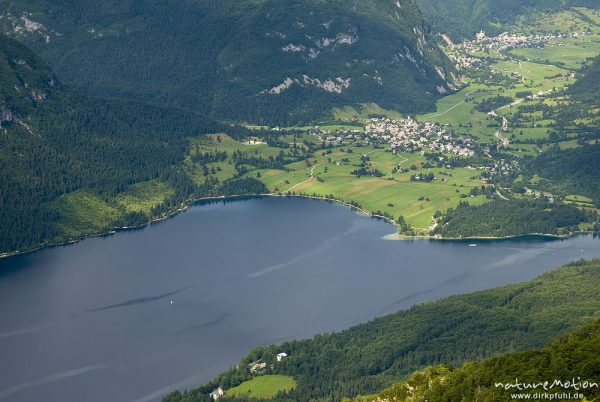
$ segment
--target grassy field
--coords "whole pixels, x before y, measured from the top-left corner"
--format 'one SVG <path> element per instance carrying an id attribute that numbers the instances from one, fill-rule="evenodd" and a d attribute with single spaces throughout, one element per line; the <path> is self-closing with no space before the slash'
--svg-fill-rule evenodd
<path id="1" fill-rule="evenodd" d="M 332 113 L 334 119 L 341 121 L 351 121 L 355 119 L 365 119 L 374 116 L 386 116 L 390 118 L 399 119 L 405 118 L 402 114 L 396 111 L 385 109 L 374 103 L 367 103 L 359 107 L 347 106 L 343 107 L 333 108 Z"/>
<path id="2" fill-rule="evenodd" d="M 214 134 L 191 139 L 190 151 L 184 161 L 184 168 L 197 184 L 203 183 L 206 178 L 203 173 L 201 166 L 192 164 L 191 159 L 192 153 L 196 151 L 201 152 L 226 151 L 230 157 L 233 152 L 239 151 L 247 155 L 252 155 L 265 157 L 276 156 L 283 150 L 281 148 L 271 147 L 260 141 L 245 143 L 240 142 L 224 134 Z M 231 158 L 221 162 L 210 163 L 206 165 L 210 169 L 214 168 L 216 172 L 210 174 L 222 182 L 235 177 L 237 173 L 233 164 L 230 163 Z M 291 143 L 294 141 L 292 136 L 285 136 L 281 139 Z"/>
<path id="3" fill-rule="evenodd" d="M 393 154 L 388 148 L 377 148 L 366 146 L 339 146 L 330 149 L 328 154 L 323 155 L 324 151 L 318 151 L 310 158 L 286 165 L 284 169 L 253 169 L 244 176 L 259 178 L 273 194 L 278 192 L 320 196 L 331 196 L 342 201 L 359 203 L 364 210 L 371 212 L 377 211 L 386 213 L 396 218 L 401 215 L 414 227 L 425 231 L 432 223 L 432 218 L 436 211 L 442 211 L 455 206 L 463 199 L 468 197 L 470 203 L 480 203 L 486 200 L 482 197 L 469 197 L 472 188 L 483 185 L 482 180 L 471 178 L 478 175 L 477 170 L 464 168 L 424 168 L 425 158 L 418 153 Z M 198 144 L 202 152 L 213 150 L 227 151 L 229 155 L 237 150 L 252 155 L 257 149 L 261 155 L 277 155 L 282 149 L 264 145 L 247 146 L 230 138 L 222 138 L 220 143 L 212 139 Z M 362 155 L 368 155 L 370 168 L 379 170 L 385 175 L 381 177 L 367 176 L 357 177 L 352 171 L 359 169 Z M 225 161 L 209 165 L 222 167 L 221 171 L 214 174 L 221 180 L 226 179 L 226 174 L 233 178 L 234 170 L 229 157 Z M 410 181 L 410 176 L 420 172 L 434 174 L 437 178 L 432 182 L 420 182 Z M 297 142 L 315 140 L 314 136 L 305 135 L 297 138 Z M 414 167 L 408 172 L 396 172 L 397 167 L 407 168 Z M 206 179 L 199 172 L 195 172 L 200 180 Z"/>
<path id="4" fill-rule="evenodd" d="M 437 111 L 432 113 L 417 116 L 420 121 L 427 121 L 449 126 L 454 130 L 459 133 L 472 135 L 482 142 L 488 142 L 492 140 L 495 129 L 488 127 L 489 119 L 487 114 L 474 110 L 475 103 L 493 95 L 495 91 L 484 85 L 480 84 L 469 84 L 468 86 L 453 94 L 440 99 L 436 102 Z"/>
<path id="5" fill-rule="evenodd" d="M 467 197 L 472 188 L 483 184 L 480 180 L 470 178 L 478 174 L 474 170 L 463 168 L 451 169 L 423 168 L 424 159 L 418 154 L 393 154 L 388 151 L 369 148 L 360 148 L 351 154 L 338 151 L 331 154 L 332 162 L 324 158 L 315 160 L 314 168 L 297 166 L 302 169 L 290 172 L 276 171 L 265 171 L 262 175 L 263 180 L 272 191 L 290 191 L 310 195 L 330 196 L 348 202 L 355 202 L 368 211 L 381 211 L 389 214 L 395 218 L 402 214 L 414 228 L 427 229 L 432 223 L 432 218 L 436 211 L 442 211 L 457 205 L 463 197 Z M 369 153 L 371 168 L 378 169 L 384 173 L 384 177 L 358 177 L 351 172 L 359 166 L 360 156 Z M 431 183 L 410 181 L 410 176 L 417 171 L 426 173 L 433 172 L 437 179 Z M 391 173 L 396 166 L 410 167 L 414 165 L 417 170 L 404 173 Z M 483 198 L 469 198 L 470 202 L 477 203 L 484 202 Z M 340 162 L 347 158 L 349 162 Z M 310 173 L 312 169 L 313 175 L 312 179 Z"/>
<path id="6" fill-rule="evenodd" d="M 224 391 L 226 396 L 232 396 L 262 398 L 271 398 L 281 391 L 285 391 L 290 390 L 296 387 L 296 382 L 292 377 L 281 375 L 264 375 L 245 382 L 236 387 Z"/>
<path id="7" fill-rule="evenodd" d="M 492 68 L 507 75 L 517 74 L 523 78 L 512 87 L 501 87 L 476 83 L 469 84 L 464 88 L 454 94 L 440 99 L 437 103 L 437 112 L 416 116 L 421 120 L 450 126 L 456 132 L 473 136 L 481 142 L 496 142 L 494 134 L 499 128 L 490 126 L 491 120 L 487 113 L 480 112 L 475 109 L 476 104 L 485 99 L 497 96 L 506 96 L 512 98 L 517 104 L 500 108 L 496 112 L 500 115 L 510 118 L 520 107 L 538 103 L 540 101 L 532 101 L 528 102 L 517 97 L 518 92 L 530 91 L 535 94 L 540 92 L 549 93 L 560 90 L 574 81 L 569 75 L 568 71 L 552 65 L 539 64 L 531 62 L 522 62 L 501 60 L 492 64 Z M 520 127 L 516 132 L 524 139 L 546 137 L 546 126 L 549 122 L 538 121 L 535 127 Z M 514 133 L 509 127 L 508 136 Z M 551 79 L 546 77 L 561 75 Z"/>
<path id="8" fill-rule="evenodd" d="M 81 190 L 63 195 L 54 200 L 50 204 L 61 215 L 57 226 L 60 236 L 72 238 L 96 233 L 114 227 L 118 220 L 127 213 L 140 212 L 150 216 L 152 208 L 160 204 L 167 198 L 173 195 L 174 191 L 169 185 L 158 180 L 152 180 L 131 185 L 127 190 L 112 197 L 102 198 L 86 190 Z"/>
<path id="9" fill-rule="evenodd" d="M 62 235 L 69 237 L 75 237 L 100 231 L 106 229 L 120 217 L 121 213 L 118 209 L 96 195 L 84 190 L 63 195 L 52 202 L 55 209 L 59 213 L 61 218 L 57 226 Z"/>
<path id="10" fill-rule="evenodd" d="M 174 190 L 167 184 L 158 180 L 146 181 L 148 182 L 137 183 L 131 186 L 124 192 L 117 195 L 114 199 L 116 205 L 127 212 L 142 212 L 148 214 L 150 213 L 153 207 L 163 202 L 166 198 L 170 197 L 174 194 Z"/>
<path id="11" fill-rule="evenodd" d="M 590 57 L 594 57 L 600 53 L 600 43 L 596 41 L 580 41 L 568 40 L 560 45 L 548 46 L 541 49 L 529 49 L 531 48 L 516 49 L 511 52 L 513 54 L 541 64 L 556 65 L 572 70 L 576 70 L 582 67 L 584 60 Z"/>
<path id="12" fill-rule="evenodd" d="M 592 199 L 584 196 L 578 195 L 570 195 L 565 197 L 565 203 L 577 206 L 579 208 L 589 210 L 598 211 L 594 204 Z"/>

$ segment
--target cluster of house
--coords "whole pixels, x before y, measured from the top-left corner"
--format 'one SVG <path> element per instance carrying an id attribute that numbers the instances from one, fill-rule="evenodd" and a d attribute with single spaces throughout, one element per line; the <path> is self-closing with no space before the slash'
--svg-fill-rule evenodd
<path id="1" fill-rule="evenodd" d="M 488 180 L 494 178 L 508 175 L 520 169 L 518 162 L 514 160 L 509 160 L 501 159 L 497 161 L 490 162 L 484 166 L 480 168 L 480 169 L 488 172 L 487 177 L 484 177 L 484 180 Z"/>
<path id="2" fill-rule="evenodd" d="M 420 151 L 428 149 L 437 152 L 465 157 L 469 157 L 474 156 L 477 145 L 475 140 L 468 138 L 461 138 L 452 134 L 436 124 L 428 122 L 419 122 L 409 117 L 408 118 L 399 120 L 384 118 L 377 118 L 371 119 L 365 129 L 365 133 L 370 137 L 384 142 L 389 144 L 394 152 L 411 152 Z"/>
<path id="3" fill-rule="evenodd" d="M 357 129 L 352 130 L 350 129 L 339 129 L 335 131 L 329 130 L 325 130 L 319 127 L 320 126 L 316 126 L 309 130 L 307 134 L 318 136 L 319 140 L 331 145 L 338 146 L 351 144 L 355 144 L 361 140 L 362 140 L 362 132 Z"/>
<path id="4" fill-rule="evenodd" d="M 463 70 L 479 66 L 483 61 L 479 58 L 462 54 L 457 55 L 449 54 L 448 56 L 455 66 L 456 70 Z"/>
<path id="5" fill-rule="evenodd" d="M 249 372 L 254 375 L 264 374 L 265 370 L 267 367 L 267 363 L 259 360 L 248 364 Z M 214 401 L 224 396 L 224 391 L 222 387 L 218 387 L 218 388 L 212 391 L 209 395 Z M 281 352 L 275 355 L 276 361 L 279 362 L 283 361 L 289 355 L 285 352 Z"/>
<path id="6" fill-rule="evenodd" d="M 263 360 L 258 360 L 247 365 L 251 374 L 263 374 L 267 366 L 267 363 L 262 361 Z M 276 355 L 276 362 L 280 362 L 287 357 L 288 357 L 288 353 L 282 352 L 277 354 Z"/>
<path id="7" fill-rule="evenodd" d="M 588 35 L 587 32 L 578 33 L 540 34 L 529 35 L 510 33 L 506 32 L 494 37 L 489 37 L 482 31 L 476 35 L 475 40 L 464 42 L 455 46 L 456 49 L 468 52 L 477 52 L 496 51 L 519 48 L 527 48 L 542 47 L 547 42 L 572 38 L 577 38 Z"/>

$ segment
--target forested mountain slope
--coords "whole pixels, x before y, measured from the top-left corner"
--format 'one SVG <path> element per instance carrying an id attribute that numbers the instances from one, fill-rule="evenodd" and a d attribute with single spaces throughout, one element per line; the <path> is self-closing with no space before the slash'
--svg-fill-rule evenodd
<path id="1" fill-rule="evenodd" d="M 43 243 L 66 240 L 70 237 L 104 230 L 116 224 L 126 225 L 145 222 L 152 215 L 171 208 L 201 189 L 172 166 L 183 160 L 188 144 L 188 137 L 224 129 L 221 125 L 195 114 L 122 101 L 108 101 L 79 96 L 64 87 L 42 60 L 21 44 L 0 34 L 0 223 L 0 253 L 26 249 Z M 82 191 L 79 196 L 71 199 L 80 215 L 97 213 L 102 200 L 127 192 L 135 183 L 149 183 L 152 188 L 161 190 L 155 201 L 143 208 L 129 208 L 127 203 L 107 209 L 107 219 L 101 223 L 86 221 L 84 216 L 72 216 L 73 224 L 82 229 L 76 233 L 66 233 L 57 225 L 65 211 L 54 200 L 60 195 Z M 144 194 L 139 200 L 148 203 L 149 194 Z M 84 204 L 82 200 L 92 200 L 97 203 Z"/>
<path id="2" fill-rule="evenodd" d="M 435 98 L 451 89 L 452 65 L 430 37 L 429 30 L 414 0 L 327 1 L 309 0 L 225 0 L 217 2 L 210 0 L 126 0 L 117 2 L 106 0 L 7 0 L 0 2 L 0 27 L 6 33 L 29 45 L 50 63 L 63 81 L 74 87 L 95 95 L 129 97 L 164 105 L 181 107 L 227 119 L 265 123 L 286 123 L 306 121 L 329 114 L 332 106 L 372 102 L 408 113 L 433 110 Z"/>
<path id="3" fill-rule="evenodd" d="M 296 389 L 274 398 L 280 401 L 326 401 L 378 392 L 423 367 L 440 363 L 458 365 L 470 360 L 477 360 L 500 353 L 519 351 L 542 346 L 558 335 L 579 328 L 597 318 L 600 311 L 600 296 L 597 291 L 597 284 L 600 279 L 600 261 L 575 263 L 546 274 L 528 282 L 417 305 L 408 310 L 380 318 L 339 333 L 317 336 L 310 340 L 285 342 L 281 345 L 259 348 L 251 352 L 239 365 L 207 385 L 187 393 L 174 393 L 164 400 L 170 402 L 194 402 L 210 400 L 208 394 L 219 385 L 226 390 L 253 377 L 247 367 L 251 362 L 262 361 L 270 365 L 265 374 L 281 374 L 294 377 L 298 384 Z M 275 356 L 283 350 L 290 356 L 282 362 L 276 362 Z"/>
<path id="4" fill-rule="evenodd" d="M 574 103 L 579 107 L 583 106 L 587 109 L 595 109 L 597 113 L 597 108 L 600 107 L 600 55 L 594 59 L 594 60 L 584 71 L 583 76 L 577 80 L 573 86 L 569 89 L 569 93 Z"/>
<path id="5" fill-rule="evenodd" d="M 441 235 L 445 238 L 455 238 L 484 237 L 489 236 L 498 237 L 515 236 L 532 234 L 559 235 L 568 235 L 579 230 L 579 224 L 596 220 L 595 214 L 581 210 L 571 205 L 559 204 L 553 204 L 543 199 L 533 200 L 504 200 L 500 199 L 476 206 L 472 206 L 465 202 L 460 203 L 455 209 L 451 208 L 438 219 L 438 224 L 431 232 Z M 570 174 L 564 173 L 561 178 L 568 180 Z M 557 167 L 553 164 L 549 164 L 549 168 Z"/>
<path id="6" fill-rule="evenodd" d="M 528 178 L 534 175 L 541 177 L 540 184 L 544 186 L 554 194 L 564 196 L 571 194 L 580 194 L 590 198 L 595 206 L 600 206 L 600 145 L 586 144 L 578 148 L 562 150 L 557 146 L 541 154 L 536 158 L 526 162 L 524 170 Z"/>
<path id="7" fill-rule="evenodd" d="M 393 386 L 376 395 L 356 398 L 354 402 L 381 401 L 427 401 L 431 402 L 444 401 L 508 401 L 525 398 L 512 398 L 514 394 L 531 394 L 529 399 L 533 399 L 533 394 L 583 394 L 587 400 L 598 400 L 600 393 L 599 388 L 590 384 L 600 384 L 600 320 L 555 340 L 543 349 L 499 356 L 480 362 L 469 363 L 460 368 L 449 366 L 431 367 L 412 375 L 410 380 Z M 538 385 L 534 390 L 519 390 L 516 385 L 534 384 Z M 545 381 L 549 382 L 547 391 L 541 386 Z M 562 384 L 552 384 L 556 379 Z"/>

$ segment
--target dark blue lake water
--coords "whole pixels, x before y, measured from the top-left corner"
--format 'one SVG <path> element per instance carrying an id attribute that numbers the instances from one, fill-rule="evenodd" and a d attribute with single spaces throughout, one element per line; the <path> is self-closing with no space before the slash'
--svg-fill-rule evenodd
<path id="1" fill-rule="evenodd" d="M 526 280 L 575 259 L 600 257 L 600 241 L 588 234 L 563 241 L 524 240 L 480 243 L 474 248 L 465 243 L 426 241 L 391 241 L 381 239 L 395 230 L 391 225 L 355 213 L 343 206 L 314 200 L 271 198 L 198 206 L 165 222 L 108 237 L 88 239 L 75 245 L 52 248 L 0 261 L 0 401 L 88 402 L 153 401 L 172 390 L 201 384 L 233 364 L 253 347 L 345 328 L 420 302 Z"/>

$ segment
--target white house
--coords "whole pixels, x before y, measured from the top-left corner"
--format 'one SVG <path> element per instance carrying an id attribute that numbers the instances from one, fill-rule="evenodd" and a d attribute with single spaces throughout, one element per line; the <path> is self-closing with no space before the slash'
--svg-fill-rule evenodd
<path id="1" fill-rule="evenodd" d="M 224 395 L 224 392 L 222 388 L 220 387 L 219 387 L 212 392 L 211 392 L 209 396 L 214 400 L 216 400 L 218 399 Z"/>
<path id="2" fill-rule="evenodd" d="M 286 357 L 288 356 L 288 354 L 284 352 L 280 352 L 282 353 L 278 353 L 276 356 L 277 361 L 280 362 Z"/>

